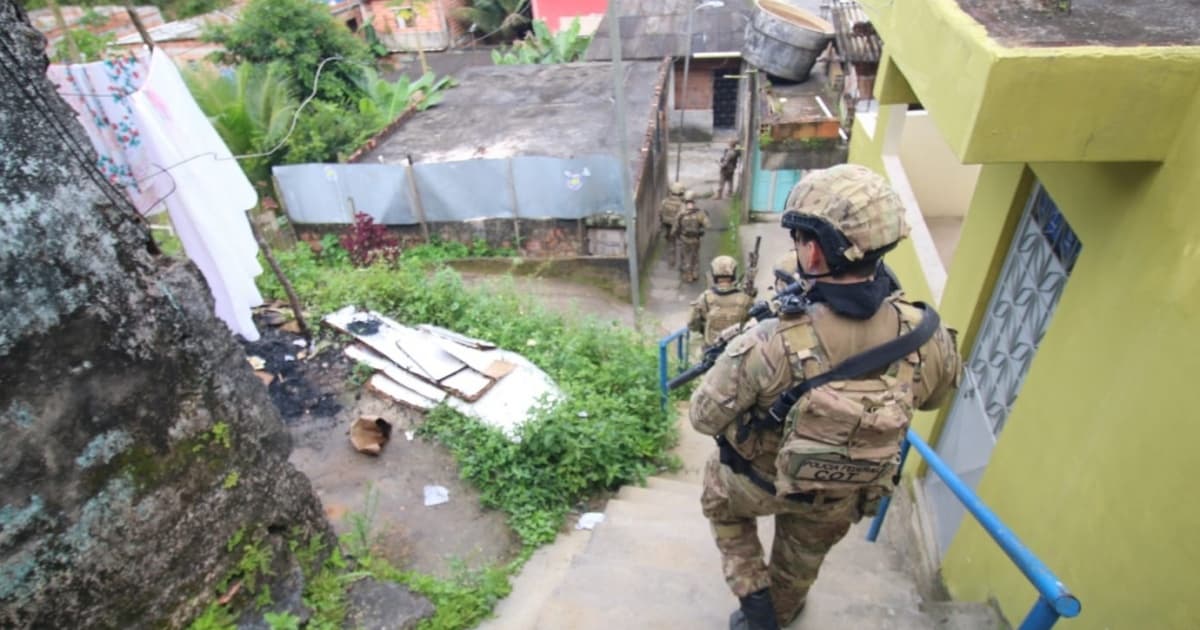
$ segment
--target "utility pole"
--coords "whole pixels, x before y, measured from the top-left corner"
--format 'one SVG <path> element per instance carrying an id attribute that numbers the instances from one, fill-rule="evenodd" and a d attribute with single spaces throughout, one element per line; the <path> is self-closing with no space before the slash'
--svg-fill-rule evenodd
<path id="1" fill-rule="evenodd" d="M 640 274 L 638 262 L 638 247 L 636 226 L 637 216 L 633 201 L 630 180 L 630 168 L 624 87 L 625 75 L 622 62 L 622 45 L 620 33 L 619 17 L 616 0 L 609 0 L 608 7 L 609 37 L 612 47 L 612 68 L 614 87 L 616 122 L 622 190 L 621 195 L 626 225 L 626 249 L 628 257 L 631 292 L 631 299 L 636 319 L 640 306 Z"/>

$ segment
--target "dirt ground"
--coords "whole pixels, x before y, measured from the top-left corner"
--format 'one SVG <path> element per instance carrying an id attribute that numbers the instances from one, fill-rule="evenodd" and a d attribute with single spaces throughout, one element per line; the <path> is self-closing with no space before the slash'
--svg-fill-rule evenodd
<path id="1" fill-rule="evenodd" d="M 337 534 L 353 530 L 354 516 L 367 514 L 369 491 L 374 499 L 372 530 L 374 551 L 399 567 L 447 577 L 457 562 L 476 568 L 510 560 L 519 548 L 519 541 L 507 526 L 504 513 L 480 508 L 478 492 L 460 478 L 453 458 L 444 447 L 414 436 L 410 442 L 405 433 L 420 424 L 423 415 L 382 400 L 352 382 L 352 362 L 341 353 L 345 343 L 322 333 L 315 356 L 300 358 L 299 335 L 260 325 L 265 334 L 259 342 L 245 344 L 247 355 L 266 359 L 264 371 L 276 376 L 267 388 L 294 438 L 291 462 L 309 478 Z M 378 457 L 357 453 L 349 443 L 349 424 L 360 415 L 378 415 L 394 423 L 392 437 Z M 450 502 L 430 507 L 424 506 L 424 486 L 437 484 L 448 489 Z"/>

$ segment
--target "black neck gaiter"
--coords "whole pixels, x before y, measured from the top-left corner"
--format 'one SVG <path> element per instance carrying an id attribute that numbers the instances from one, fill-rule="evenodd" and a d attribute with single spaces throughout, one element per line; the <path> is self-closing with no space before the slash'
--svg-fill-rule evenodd
<path id="1" fill-rule="evenodd" d="M 809 301 L 815 303 L 824 303 L 837 314 L 853 319 L 864 320 L 871 318 L 878 310 L 884 301 L 893 292 L 893 282 L 884 274 L 876 274 L 875 279 L 849 284 L 836 284 L 817 280 L 806 294 Z"/>

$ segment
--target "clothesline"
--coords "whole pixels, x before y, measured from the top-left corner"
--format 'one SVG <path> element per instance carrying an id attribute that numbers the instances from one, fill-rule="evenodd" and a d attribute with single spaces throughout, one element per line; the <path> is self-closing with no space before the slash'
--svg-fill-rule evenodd
<path id="1" fill-rule="evenodd" d="M 259 203 L 257 193 L 189 91 L 173 62 L 160 50 L 154 50 L 147 59 L 132 57 L 76 66 L 51 66 L 47 75 L 60 86 L 78 87 L 77 92 L 98 94 L 107 86 L 115 86 L 102 97 L 63 96 L 77 113 L 97 155 L 95 163 L 112 185 L 122 189 L 145 214 L 164 204 L 189 259 L 199 268 L 213 296 L 216 314 L 235 332 L 252 341 L 260 337 L 251 317 L 251 308 L 263 302 L 254 280 L 262 271 L 258 261 L 258 246 L 245 212 Z M 128 93 L 127 97 L 111 98 L 114 93 Z"/>

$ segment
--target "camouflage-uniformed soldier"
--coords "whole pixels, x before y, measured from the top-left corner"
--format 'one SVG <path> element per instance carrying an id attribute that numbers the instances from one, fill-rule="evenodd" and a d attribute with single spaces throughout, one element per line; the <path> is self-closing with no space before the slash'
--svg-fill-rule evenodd
<path id="1" fill-rule="evenodd" d="M 729 195 L 732 196 L 734 189 L 733 181 L 737 166 L 741 155 L 741 151 L 736 139 L 731 139 L 719 160 L 719 186 L 715 199 L 721 199 L 726 188 L 728 186 Z"/>
<path id="2" fill-rule="evenodd" d="M 720 333 L 731 326 L 738 325 L 745 321 L 753 299 L 736 285 L 737 261 L 729 256 L 717 256 L 710 264 L 713 285 L 698 297 L 692 304 L 692 314 L 689 323 L 689 329 L 703 335 L 703 348 L 706 349 L 718 340 Z"/>
<path id="3" fill-rule="evenodd" d="M 691 398 L 689 418 L 696 431 L 717 437 L 720 447 L 707 463 L 701 501 L 723 559 L 724 576 L 741 605 L 730 618 L 730 628 L 773 629 L 789 623 L 799 614 L 826 553 L 862 517 L 873 514 L 882 495 L 891 491 L 890 475 L 873 480 L 873 485 L 854 490 L 816 490 L 779 496 L 770 481 L 778 480 L 775 460 L 786 436 L 779 424 L 757 422 L 785 390 L 847 358 L 883 344 L 912 326 L 915 307 L 905 302 L 880 270 L 880 258 L 908 233 L 901 202 L 883 178 L 861 166 L 843 165 L 812 173 L 796 185 L 789 196 L 783 221 L 791 230 L 801 274 L 814 282 L 801 309 L 786 300 L 779 319 L 763 320 L 732 340 Z M 892 365 L 908 362 L 906 394 L 917 409 L 939 407 L 956 385 L 961 366 L 952 331 L 940 326 L 918 351 Z M 756 516 L 775 515 L 776 531 L 770 561 L 766 563 L 756 531 Z M 820 371 L 806 372 L 807 365 L 820 365 Z M 887 368 L 869 378 L 880 383 L 879 373 L 891 373 Z"/>
<path id="4" fill-rule="evenodd" d="M 669 188 L 669 195 L 661 201 L 659 212 L 660 228 L 664 232 L 666 243 L 666 253 L 669 266 L 674 269 L 678 258 L 678 249 L 676 235 L 674 231 L 675 219 L 684 207 L 684 200 L 685 190 L 681 182 L 673 182 Z"/>
<path id="5" fill-rule="evenodd" d="M 678 240 L 681 253 L 681 262 L 680 267 L 681 277 L 684 282 L 693 282 L 697 280 L 699 249 L 705 231 L 709 224 L 708 216 L 695 205 L 693 192 L 689 190 L 684 195 L 685 205 L 683 210 L 676 218 L 674 231 Z"/>

